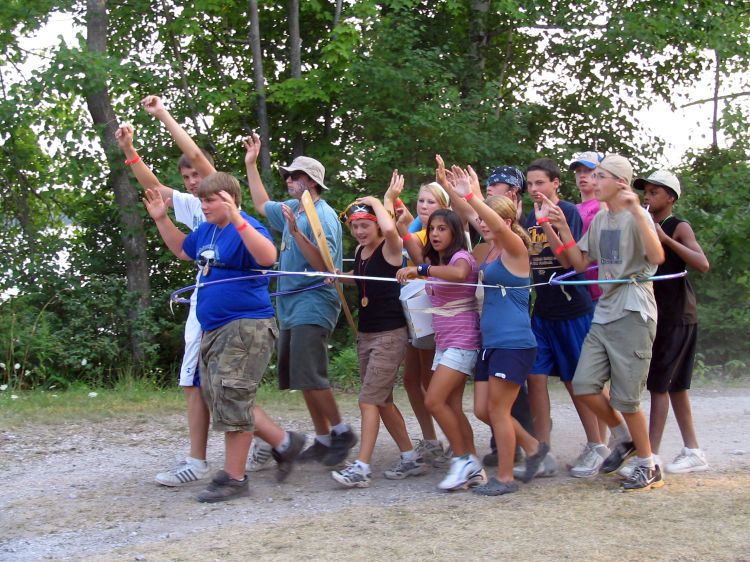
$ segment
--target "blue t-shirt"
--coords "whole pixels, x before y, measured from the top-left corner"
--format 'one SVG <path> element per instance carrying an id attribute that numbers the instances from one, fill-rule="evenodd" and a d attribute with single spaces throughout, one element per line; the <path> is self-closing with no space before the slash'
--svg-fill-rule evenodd
<path id="1" fill-rule="evenodd" d="M 321 326 L 332 331 L 336 325 L 341 308 L 337 291 L 332 284 L 307 291 L 277 297 L 276 301 L 280 328 L 289 329 L 295 326 L 311 324 Z M 315 271 L 305 258 L 288 229 L 287 222 L 282 213 L 282 204 L 286 204 L 296 215 L 297 227 L 315 245 L 315 239 L 305 213 L 298 213 L 302 204 L 297 200 L 293 199 L 283 202 L 266 202 L 265 211 L 270 227 L 282 233 L 279 269 L 283 271 Z M 336 269 L 342 269 L 342 228 L 336 212 L 323 200 L 315 201 L 315 207 L 329 247 Z M 323 279 L 319 277 L 309 277 L 291 275 L 278 277 L 278 291 L 296 290 L 320 283 Z"/>
<path id="2" fill-rule="evenodd" d="M 587 287 L 575 285 L 545 285 L 536 288 L 537 293 L 533 311 L 533 316 L 551 320 L 567 320 L 593 313 L 593 304 Z M 535 213 L 533 209 L 527 217 L 525 225 L 531 239 L 530 260 L 532 275 L 534 283 L 547 283 L 554 272 L 558 277 L 575 270 L 563 268 L 551 249 L 542 226 L 536 224 Z M 575 241 L 581 238 L 583 230 L 583 222 L 575 205 L 562 200 L 557 203 L 563 212 Z M 567 279 L 572 280 L 584 280 L 582 273 Z"/>
<path id="3" fill-rule="evenodd" d="M 197 316 L 203 331 L 214 330 L 228 323 L 241 318 L 262 319 L 274 317 L 274 312 L 268 289 L 268 277 L 259 274 L 258 278 L 210 285 L 198 289 Z M 222 229 L 213 223 L 204 222 L 184 240 L 183 249 L 186 254 L 198 262 L 200 282 L 214 281 L 251 275 L 251 269 L 262 269 L 245 246 L 233 225 L 229 224 Z M 241 211 L 241 215 L 253 228 L 272 241 L 269 231 L 260 222 Z M 204 266 L 201 264 L 208 259 L 208 275 L 203 275 Z"/>
<path id="4" fill-rule="evenodd" d="M 522 287 L 529 284 L 529 277 L 517 277 L 507 269 L 499 258 L 489 263 L 483 262 L 480 267 L 483 274 L 483 283 L 487 285 L 499 285 L 507 288 L 504 296 L 501 289 L 485 287 L 483 307 L 480 323 L 483 348 L 520 349 L 536 348 L 537 343 L 531 327 L 529 313 L 530 289 L 513 289 L 509 287 Z"/>

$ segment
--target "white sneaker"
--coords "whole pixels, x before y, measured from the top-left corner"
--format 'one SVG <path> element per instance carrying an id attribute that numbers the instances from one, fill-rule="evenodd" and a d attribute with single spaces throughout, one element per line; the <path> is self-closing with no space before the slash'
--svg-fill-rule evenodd
<path id="1" fill-rule="evenodd" d="M 469 455 L 468 459 L 457 457 L 452 458 L 449 470 L 445 478 L 438 484 L 438 488 L 444 490 L 455 490 L 467 488 L 471 486 L 477 486 L 486 483 L 486 475 L 482 466 L 478 459 L 473 455 Z"/>
<path id="2" fill-rule="evenodd" d="M 634 455 L 628 459 L 628 460 L 617 472 L 618 475 L 627 480 L 630 479 L 634 471 L 634 469 L 638 464 L 637 456 Z M 662 463 L 661 458 L 656 454 L 653 455 L 655 465 L 661 467 Z"/>
<path id="3" fill-rule="evenodd" d="M 584 478 L 597 475 L 604 460 L 609 456 L 610 452 L 608 448 L 602 444 L 595 444 L 587 443 L 570 471 L 571 476 L 579 478 Z"/>
<path id="4" fill-rule="evenodd" d="M 558 466 L 556 458 L 549 452 L 545 457 L 536 473 L 535 478 L 544 477 L 552 477 L 557 474 Z M 513 471 L 514 478 L 519 479 L 525 476 L 526 468 L 525 461 L 522 461 L 515 465 Z"/>
<path id="5" fill-rule="evenodd" d="M 255 437 L 252 443 L 246 467 L 247 471 L 251 472 L 255 472 L 267 469 L 272 466 L 272 449 L 271 445 L 262 439 Z"/>
<path id="6" fill-rule="evenodd" d="M 665 470 L 670 473 L 681 473 L 700 472 L 708 470 L 709 466 L 702 450 L 698 449 L 690 449 L 684 446 L 681 453 L 670 463 L 665 466 Z"/>
<path id="7" fill-rule="evenodd" d="M 180 462 L 169 471 L 157 474 L 155 478 L 156 482 L 164 486 L 177 487 L 196 481 L 203 479 L 209 476 L 210 469 L 206 461 L 202 461 L 188 457 Z"/>
<path id="8" fill-rule="evenodd" d="M 337 471 L 335 470 L 330 473 L 333 479 L 344 486 L 352 488 L 354 487 L 363 488 L 369 487 L 372 477 L 371 472 L 365 472 L 363 468 L 356 462 L 347 464 L 345 468 Z"/>

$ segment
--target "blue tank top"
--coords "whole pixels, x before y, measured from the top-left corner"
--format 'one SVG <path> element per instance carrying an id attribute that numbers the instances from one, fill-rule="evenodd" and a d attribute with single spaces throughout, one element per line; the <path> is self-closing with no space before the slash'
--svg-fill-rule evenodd
<path id="1" fill-rule="evenodd" d="M 480 267 L 483 274 L 483 284 L 488 285 L 500 285 L 508 288 L 503 295 L 501 288 L 491 288 L 485 287 L 483 308 L 480 323 L 483 348 L 525 349 L 537 347 L 536 340 L 532 331 L 529 312 L 530 289 L 513 289 L 508 287 L 519 287 L 529 285 L 529 277 L 519 277 L 509 272 L 499 258 L 489 263 L 483 262 Z"/>

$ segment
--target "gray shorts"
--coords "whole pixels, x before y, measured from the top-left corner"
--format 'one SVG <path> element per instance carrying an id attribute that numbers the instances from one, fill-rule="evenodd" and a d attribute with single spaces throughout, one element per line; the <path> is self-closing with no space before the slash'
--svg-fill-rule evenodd
<path id="1" fill-rule="evenodd" d="M 651 319 L 644 320 L 639 312 L 629 312 L 627 316 L 606 324 L 593 324 L 583 344 L 579 361 L 572 382 L 574 393 L 578 395 L 597 394 L 601 392 L 606 382 L 611 380 L 610 393 L 610 403 L 616 410 L 627 413 L 634 413 L 640 410 L 640 399 L 648 375 L 656 329 L 656 323 Z"/>
<path id="2" fill-rule="evenodd" d="M 316 325 L 307 324 L 293 327 L 289 329 L 281 330 L 278 342 L 278 364 L 279 388 L 283 390 L 320 390 L 330 388 L 327 371 L 328 359 L 328 342 L 331 332 L 326 328 Z"/>
<path id="3" fill-rule="evenodd" d="M 226 432 L 237 431 L 254 432 L 254 414 L 256 391 L 270 360 L 278 332 L 275 318 L 267 319 L 237 319 L 214 330 L 204 332 L 201 342 L 201 360 L 202 394 L 210 410 L 213 430 Z"/>

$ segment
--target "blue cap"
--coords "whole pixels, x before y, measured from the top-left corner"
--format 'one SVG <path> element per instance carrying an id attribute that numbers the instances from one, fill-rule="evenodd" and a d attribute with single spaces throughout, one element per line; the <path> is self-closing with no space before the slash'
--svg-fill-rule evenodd
<path id="1" fill-rule="evenodd" d="M 574 171 L 578 165 L 582 165 L 592 170 L 601 162 L 604 156 L 597 152 L 590 151 L 578 154 L 571 162 L 569 165 L 569 170 Z"/>
<path id="2" fill-rule="evenodd" d="M 523 173 L 517 168 L 510 166 L 501 166 L 494 169 L 491 173 L 487 181 L 487 186 L 488 186 L 498 183 L 504 183 L 512 187 L 518 188 L 521 192 L 525 192 L 526 188 L 526 181 Z"/>

